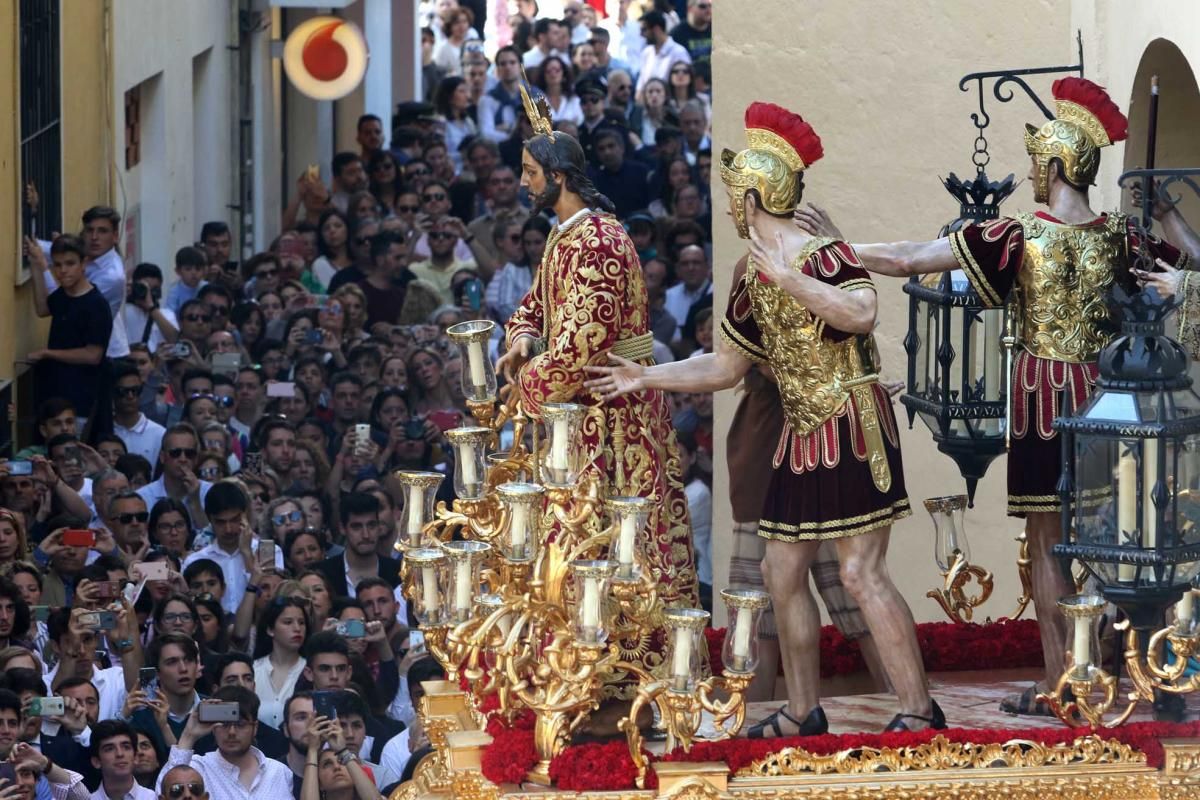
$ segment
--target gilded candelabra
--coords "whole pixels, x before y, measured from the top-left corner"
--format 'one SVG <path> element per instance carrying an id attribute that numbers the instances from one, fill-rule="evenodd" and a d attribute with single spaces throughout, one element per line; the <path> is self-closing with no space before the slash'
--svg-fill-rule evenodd
<path id="1" fill-rule="evenodd" d="M 641 758 L 638 712 L 651 701 L 660 707 L 669 741 L 691 746 L 704 709 L 718 717 L 721 737 L 735 734 L 744 720 L 744 693 L 757 659 L 757 619 L 767 597 L 753 591 L 734 598 L 751 613 L 737 613 L 737 653 L 728 654 L 736 668 L 720 678 L 701 681 L 706 613 L 689 609 L 665 609 L 656 589 L 661 577 L 642 560 L 638 547 L 652 509 L 645 498 L 607 496 L 602 479 L 580 459 L 579 438 L 585 419 L 603 429 L 603 410 L 572 404 L 542 404 L 539 426 L 510 395 L 497 405 L 495 376 L 484 354 L 492 323 L 473 320 L 447 331 L 463 352 L 463 390 L 477 425 L 446 432 L 455 457 L 453 505 L 431 502 L 442 477 L 436 473 L 396 472 L 409 504 L 397 549 L 404 553 L 404 585 L 430 652 L 445 667 L 450 682 L 465 678 L 477 702 L 494 697 L 495 711 L 510 722 L 525 709 L 533 712 L 538 763 L 528 775 L 530 781 L 549 785 L 549 763 L 599 705 L 603 684 L 623 676 L 640 684 L 630 715 L 620 723 L 636 760 Z M 658 675 L 620 658 L 621 643 L 639 641 L 660 630 L 667 632 L 669 674 Z M 499 445 L 502 430 L 512 424 L 512 446 L 506 453 L 488 452 Z M 723 702 L 711 698 L 718 691 L 728 695 Z"/>
<path id="2" fill-rule="evenodd" d="M 975 609 L 987 602 L 993 592 L 993 576 L 991 572 L 970 562 L 970 552 L 962 517 L 969 501 L 966 494 L 925 499 L 924 503 L 933 520 L 935 529 L 935 556 L 943 581 L 942 586 L 928 591 L 926 596 L 934 600 L 951 620 L 959 624 L 973 621 Z M 1032 583 L 1031 562 L 1026 538 L 1023 532 L 1016 540 L 1020 546 L 1017 561 L 1018 574 L 1022 587 L 1015 611 L 1007 619 L 1019 619 L 1032 599 Z M 977 593 L 968 595 L 967 588 L 973 581 L 978 587 Z"/>
<path id="3" fill-rule="evenodd" d="M 1072 646 L 1067 655 L 1068 666 L 1051 692 L 1040 694 L 1038 699 L 1048 705 L 1062 721 L 1073 727 L 1116 727 L 1127 721 L 1140 702 L 1155 702 L 1155 694 L 1183 695 L 1200 690 L 1200 670 L 1187 675 L 1190 658 L 1200 652 L 1200 620 L 1196 601 L 1200 591 L 1192 588 L 1175 604 L 1175 622 L 1151 634 L 1144 648 L 1138 631 L 1127 618 L 1113 627 L 1125 633 L 1124 664 L 1133 686 L 1123 699 L 1119 697 L 1118 679 L 1104 670 L 1100 662 L 1098 622 L 1106 606 L 1106 599 L 1097 595 L 1076 594 L 1065 598 L 1057 604 L 1072 627 Z M 1163 654 L 1169 649 L 1173 660 L 1166 662 Z"/>

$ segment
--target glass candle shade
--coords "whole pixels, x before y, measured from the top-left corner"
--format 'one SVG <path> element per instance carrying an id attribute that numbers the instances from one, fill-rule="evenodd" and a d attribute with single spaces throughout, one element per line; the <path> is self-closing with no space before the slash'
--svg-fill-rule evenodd
<path id="1" fill-rule="evenodd" d="M 540 523 L 543 508 L 544 488 L 538 484 L 524 483 L 504 483 L 497 487 L 497 493 L 501 502 L 507 511 L 508 524 L 503 534 L 504 557 L 510 561 L 521 562 L 532 559 L 536 553 L 539 541 Z"/>
<path id="2" fill-rule="evenodd" d="M 605 609 L 605 605 L 616 566 L 613 561 L 577 560 L 571 563 L 575 592 L 575 638 L 580 644 L 601 645 L 605 643 L 608 633 Z"/>
<path id="3" fill-rule="evenodd" d="M 1200 635 L 1200 603 L 1197 602 L 1200 589 L 1188 588 L 1184 592 L 1181 598 L 1174 607 L 1175 616 L 1174 629 L 1177 634 L 1189 637 Z"/>
<path id="4" fill-rule="evenodd" d="M 611 517 L 615 533 L 609 544 L 609 557 L 618 563 L 617 576 L 621 579 L 628 579 L 634 576 L 635 559 L 638 549 L 638 542 L 643 537 L 646 523 L 650 515 L 651 504 L 648 499 L 640 497 L 613 497 L 607 501 L 606 506 Z"/>
<path id="5" fill-rule="evenodd" d="M 468 500 L 478 500 L 483 498 L 486 492 L 487 465 L 486 456 L 487 442 L 492 433 L 489 429 L 481 427 L 461 427 L 446 431 L 445 435 L 455 452 L 454 486 L 457 498 Z"/>
<path id="6" fill-rule="evenodd" d="M 481 619 L 485 619 L 504 608 L 505 604 L 503 599 L 499 594 L 480 594 L 475 600 L 478 615 Z M 494 629 L 501 643 L 508 636 L 512 626 L 512 612 L 506 612 L 500 614 L 497 618 Z"/>
<path id="7" fill-rule="evenodd" d="M 1107 601 L 1098 595 L 1077 594 L 1064 597 L 1058 602 L 1058 606 L 1063 613 L 1070 628 L 1070 657 L 1066 665 L 1072 678 L 1083 680 L 1088 678 L 1100 657 L 1100 647 L 1098 629 L 1098 622 L 1104 611 Z"/>
<path id="8" fill-rule="evenodd" d="M 489 543 L 478 541 L 450 541 L 440 545 L 448 557 L 449 567 L 449 615 L 452 622 L 460 623 L 470 619 L 480 584 L 479 574 L 480 566 L 484 556 L 490 549 Z"/>
<path id="9" fill-rule="evenodd" d="M 412 548 L 405 553 L 405 560 L 408 567 L 408 579 L 411 584 L 411 592 L 414 614 L 421 627 L 437 625 L 445 621 L 446 615 L 445 574 L 447 559 L 445 552 L 438 548 Z"/>
<path id="10" fill-rule="evenodd" d="M 396 550 L 401 550 L 422 547 L 424 543 L 423 532 L 424 526 L 433 520 L 437 492 L 445 476 L 436 472 L 398 470 L 392 474 L 401 486 L 405 504 L 401 533 L 397 540 Z"/>
<path id="11" fill-rule="evenodd" d="M 668 637 L 666 659 L 670 669 L 669 676 L 670 690 L 676 692 L 691 692 L 699 679 L 703 650 L 703 632 L 708 623 L 710 616 L 708 612 L 699 609 L 681 608 L 670 608 L 664 612 L 666 632 Z"/>
<path id="12" fill-rule="evenodd" d="M 547 485 L 554 487 L 568 487 L 574 485 L 578 477 L 579 435 L 586 409 L 582 405 L 570 403 L 547 403 L 542 405 L 542 420 L 545 432 L 542 459 L 542 478 Z"/>
<path id="13" fill-rule="evenodd" d="M 935 539 L 935 561 L 943 574 L 949 571 L 954 563 L 956 555 L 960 555 L 963 560 L 969 562 L 970 554 L 963 521 L 964 511 L 967 506 L 968 499 L 966 495 L 956 495 L 943 497 L 927 498 L 924 503 L 933 520 Z"/>
<path id="14" fill-rule="evenodd" d="M 446 330 L 447 336 L 458 346 L 463 366 L 461 383 L 464 396 L 470 402 L 488 402 L 494 400 L 497 394 L 497 383 L 494 367 L 489 356 L 489 343 L 496 326 L 494 322 L 489 320 L 472 320 L 453 325 Z"/>
<path id="15" fill-rule="evenodd" d="M 760 620 L 769 603 L 769 595 L 764 591 L 752 589 L 728 589 L 720 591 L 727 608 L 728 627 L 722 650 L 722 660 L 726 672 L 744 674 L 753 673 L 759 661 L 759 644 L 758 633 Z"/>

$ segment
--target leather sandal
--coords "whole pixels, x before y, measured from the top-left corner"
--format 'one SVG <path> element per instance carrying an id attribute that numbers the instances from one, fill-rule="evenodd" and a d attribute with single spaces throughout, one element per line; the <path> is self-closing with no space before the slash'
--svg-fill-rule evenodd
<path id="1" fill-rule="evenodd" d="M 798 728 L 797 732 L 793 734 L 786 734 L 793 736 L 808 736 L 821 735 L 828 732 L 828 722 L 821 706 L 815 706 L 803 720 L 799 720 L 790 715 L 785 704 L 770 715 L 747 729 L 747 739 L 780 738 L 784 736 L 780 723 L 780 717 Z M 764 735 L 769 728 L 774 734 L 769 737 Z"/>
<path id="2" fill-rule="evenodd" d="M 946 729 L 947 725 L 944 714 L 936 702 L 931 699 L 931 716 L 924 716 L 912 714 L 896 714 L 885 728 L 883 732 L 904 732 L 913 730 L 904 722 L 905 718 L 927 723 L 927 727 L 936 730 Z"/>
<path id="3" fill-rule="evenodd" d="M 1002 712 L 1014 715 L 1021 715 L 1055 717 L 1056 715 L 1049 705 L 1036 699 L 1040 691 L 1036 683 L 1019 694 L 1008 697 L 1001 701 L 999 707 Z M 1074 697 L 1068 686 L 1064 690 L 1063 703 L 1074 702 Z"/>

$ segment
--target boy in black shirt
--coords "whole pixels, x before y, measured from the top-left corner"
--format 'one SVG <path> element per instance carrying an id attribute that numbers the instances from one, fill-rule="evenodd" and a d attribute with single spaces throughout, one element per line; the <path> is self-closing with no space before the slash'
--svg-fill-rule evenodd
<path id="1" fill-rule="evenodd" d="M 36 366 L 39 395 L 42 399 L 53 396 L 65 397 L 72 402 L 78 413 L 77 423 L 82 427 L 94 413 L 94 408 L 103 390 L 104 361 L 113 323 L 110 307 L 101 293 L 87 278 L 85 272 L 86 249 L 82 240 L 73 235 L 63 235 L 54 240 L 50 250 L 52 276 L 60 287 L 48 295 L 44 274 L 46 258 L 36 241 L 26 238 L 26 252 L 29 257 L 34 288 L 35 310 L 39 317 L 52 317 L 47 347 L 30 353 L 26 358 Z"/>

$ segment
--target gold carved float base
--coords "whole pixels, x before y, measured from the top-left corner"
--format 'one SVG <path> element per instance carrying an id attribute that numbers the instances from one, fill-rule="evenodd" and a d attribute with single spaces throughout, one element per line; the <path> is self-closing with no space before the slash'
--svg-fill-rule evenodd
<path id="1" fill-rule="evenodd" d="M 793 747 L 769 755 L 728 777 L 726 765 L 718 763 L 655 763 L 659 789 L 615 792 L 577 792 L 538 787 L 497 786 L 480 773 L 480 757 L 491 738 L 477 729 L 477 718 L 443 696 L 442 705 L 457 707 L 458 713 L 428 715 L 425 726 L 437 751 L 417 768 L 414 780 L 397 788 L 388 800 L 492 800 L 524 798 L 531 800 L 761 800 L 1093 800 L 1194 800 L 1200 797 L 1200 740 L 1164 740 L 1165 762 L 1160 769 L 1147 767 L 1144 754 L 1123 743 L 1085 735 L 1066 745 L 1045 745 L 1023 739 L 991 744 L 954 743 L 939 735 L 924 745 L 902 748 L 866 748 L 829 755 L 815 755 Z"/>

